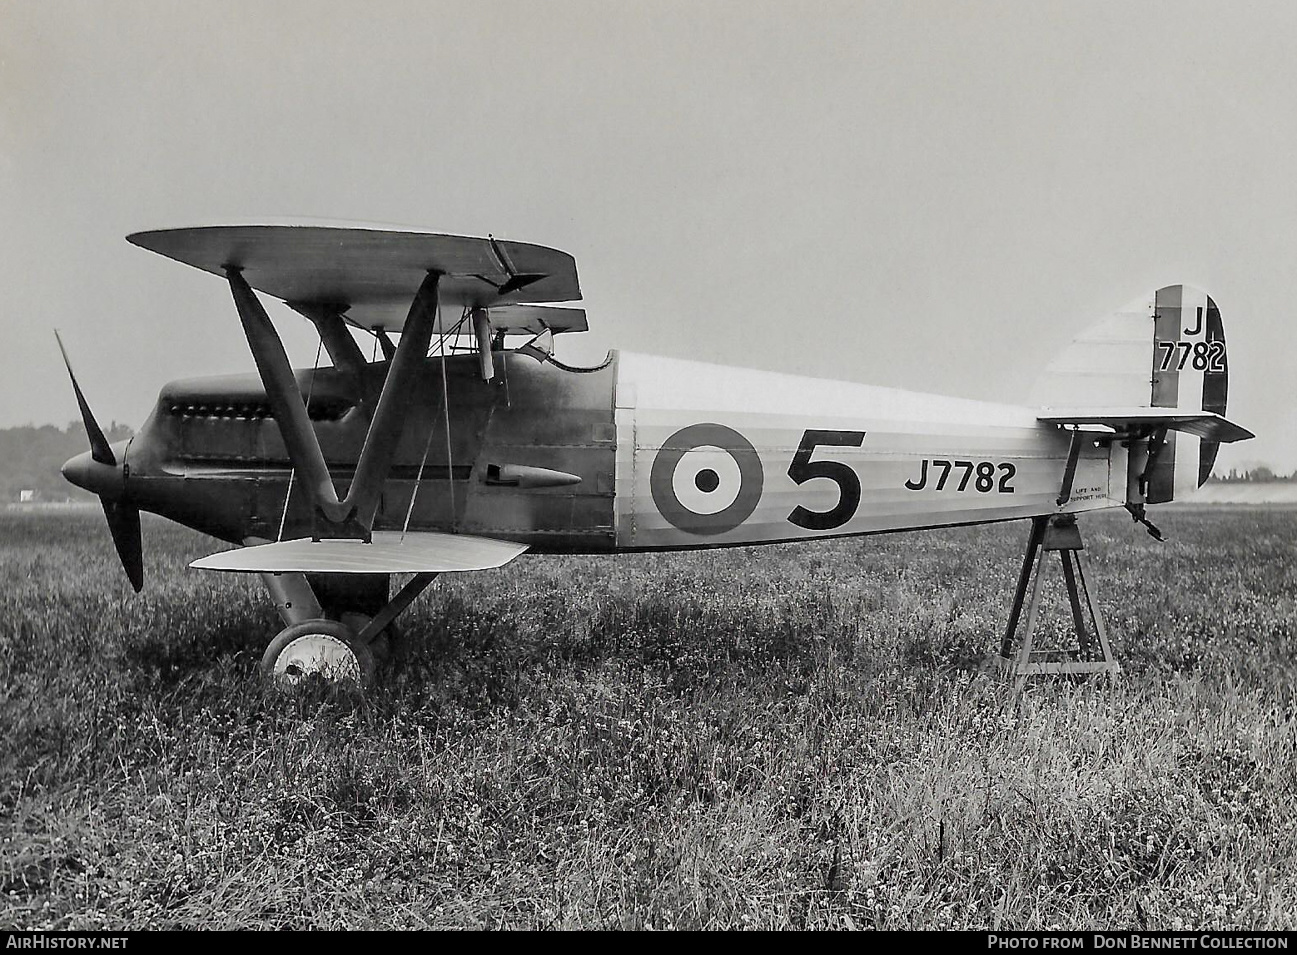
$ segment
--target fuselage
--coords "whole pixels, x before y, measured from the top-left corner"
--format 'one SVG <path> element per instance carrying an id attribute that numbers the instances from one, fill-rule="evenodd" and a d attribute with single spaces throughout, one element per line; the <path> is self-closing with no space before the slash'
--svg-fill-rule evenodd
<path id="1" fill-rule="evenodd" d="M 1032 409 L 621 352 L 597 368 L 577 369 L 497 350 L 495 380 L 483 382 L 475 354 L 427 359 L 408 393 L 402 438 L 373 529 L 456 532 L 516 540 L 539 552 L 597 552 L 725 546 L 997 521 L 1121 505 L 1127 499 L 1126 449 L 1099 434 L 1083 444 L 1067 504 L 1056 504 L 1070 444 L 1067 432 L 1038 421 Z M 259 377 L 248 375 L 178 381 L 164 387 L 152 415 L 126 449 L 123 492 L 138 506 L 232 543 L 311 536 L 312 506 L 294 473 Z M 364 396 L 377 394 L 388 366 L 377 362 L 364 368 L 364 380 L 336 368 L 297 373 L 315 431 L 339 491 L 345 492 L 369 427 Z"/>

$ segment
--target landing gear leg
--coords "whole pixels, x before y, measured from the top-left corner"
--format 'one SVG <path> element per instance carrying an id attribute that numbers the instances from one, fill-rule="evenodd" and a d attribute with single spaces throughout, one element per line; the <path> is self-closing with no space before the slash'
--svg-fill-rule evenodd
<path id="1" fill-rule="evenodd" d="M 276 610 L 287 627 L 289 626 L 325 616 L 314 590 L 304 574 L 298 573 L 260 573 L 260 577 L 274 600 Z"/>
<path id="2" fill-rule="evenodd" d="M 323 608 L 322 616 L 342 622 L 359 638 L 374 617 L 390 602 L 390 577 L 386 574 L 308 574 L 306 579 Z M 398 654 L 400 638 L 394 622 L 365 641 L 380 664 L 384 664 Z"/>
<path id="3" fill-rule="evenodd" d="M 388 575 L 307 575 L 299 573 L 260 574 L 286 627 L 274 638 L 262 658 L 261 673 L 270 685 L 291 688 L 310 678 L 331 682 L 351 681 L 364 690 L 373 685 L 379 660 L 398 655 L 403 647 L 394 619 L 437 578 L 435 573 L 418 573 L 390 600 Z"/>

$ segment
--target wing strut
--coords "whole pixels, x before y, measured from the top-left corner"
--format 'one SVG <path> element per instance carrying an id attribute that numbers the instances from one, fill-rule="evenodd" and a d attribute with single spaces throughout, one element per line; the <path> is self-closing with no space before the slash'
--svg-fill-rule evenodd
<path id="1" fill-rule="evenodd" d="M 429 348 L 436 312 L 440 272 L 429 271 L 415 295 L 375 408 L 351 485 L 345 497 L 339 499 L 285 349 L 265 310 L 237 267 L 229 266 L 225 270 L 246 337 L 289 454 L 318 516 L 323 517 L 329 537 L 358 537 L 370 541 L 381 492 L 404 428 L 408 388 Z M 322 529 L 317 521 L 316 539 Z"/>
<path id="2" fill-rule="evenodd" d="M 482 380 L 488 382 L 492 380 L 494 376 L 490 321 L 487 309 L 475 305 L 471 310 L 471 315 L 475 342 L 479 358 L 479 368 Z"/>
<path id="3" fill-rule="evenodd" d="M 375 397 L 367 387 L 366 359 L 359 346 L 347 330 L 343 317 L 344 307 L 311 303 L 290 303 L 290 307 L 309 319 L 316 328 L 333 365 L 353 379 L 355 389 L 361 411 L 367 419 L 372 418 Z"/>
<path id="4" fill-rule="evenodd" d="M 328 355 L 335 366 L 354 375 L 362 374 L 367 364 L 365 357 L 359 346 L 347 331 L 343 316 L 344 308 L 316 303 L 294 303 L 288 305 L 307 318 L 316 326 Z"/>

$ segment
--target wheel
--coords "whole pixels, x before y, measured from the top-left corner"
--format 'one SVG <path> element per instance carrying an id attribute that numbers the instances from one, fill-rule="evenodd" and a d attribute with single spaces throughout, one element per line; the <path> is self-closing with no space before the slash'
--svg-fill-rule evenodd
<path id="1" fill-rule="evenodd" d="M 353 683 L 364 690 L 372 686 L 375 670 L 375 659 L 370 649 L 356 641 L 354 632 L 339 622 L 319 619 L 293 625 L 283 630 L 273 639 L 263 655 L 260 668 L 266 683 L 281 688 L 294 688 L 312 679 L 331 684 Z"/>

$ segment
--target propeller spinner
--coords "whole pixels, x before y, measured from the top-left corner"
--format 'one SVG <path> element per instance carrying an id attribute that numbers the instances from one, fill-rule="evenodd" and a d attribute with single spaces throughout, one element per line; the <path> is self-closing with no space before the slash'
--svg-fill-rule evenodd
<path id="1" fill-rule="evenodd" d="M 125 442 L 119 442 L 115 451 L 94 416 L 77 381 L 61 339 L 56 331 L 56 339 L 72 384 L 91 449 L 72 458 L 63 465 L 61 472 L 68 481 L 99 496 L 116 550 L 124 570 L 134 590 L 139 593 L 143 585 L 142 543 L 139 510 L 126 495 L 125 462 Z"/>

